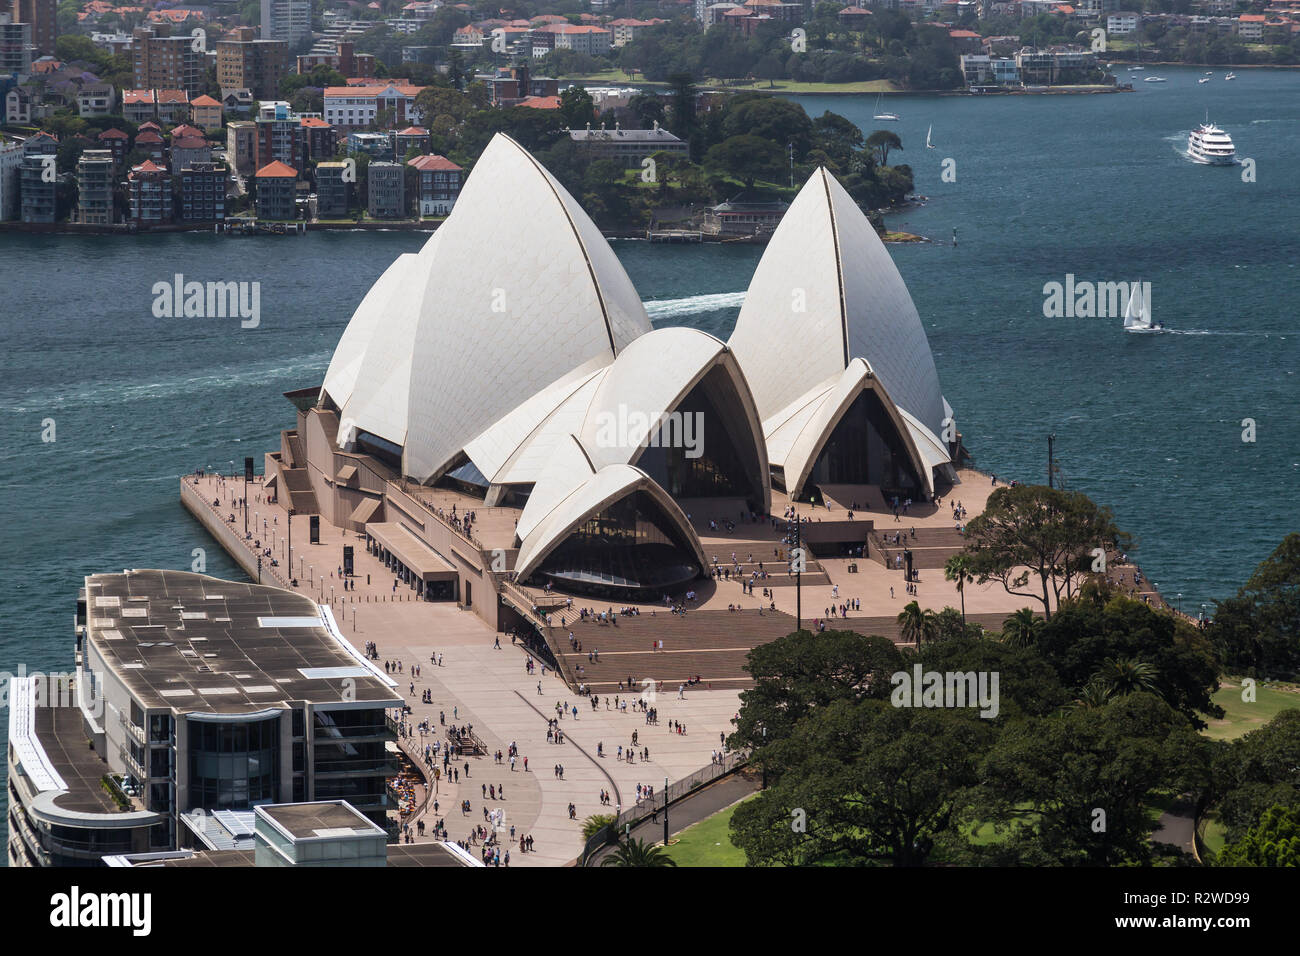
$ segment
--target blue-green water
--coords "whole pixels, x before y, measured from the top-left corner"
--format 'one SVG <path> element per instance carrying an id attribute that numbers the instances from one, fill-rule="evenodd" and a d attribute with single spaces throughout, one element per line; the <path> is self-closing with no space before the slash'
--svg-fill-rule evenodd
<path id="1" fill-rule="evenodd" d="M 892 227 L 959 243 L 890 246 L 929 332 L 944 390 L 980 468 L 1027 480 L 1043 480 L 1046 434 L 1053 432 L 1067 483 L 1114 507 L 1120 524 L 1136 535 L 1139 561 L 1167 595 L 1181 594 L 1184 610 L 1230 594 L 1296 523 L 1291 511 L 1300 481 L 1300 337 L 1294 307 L 1300 296 L 1300 187 L 1292 169 L 1300 148 L 1300 73 L 1244 70 L 1237 81 L 1195 84 L 1196 71 L 1164 68 L 1167 84 L 1142 84 L 1133 95 L 901 99 L 896 128 L 927 204 L 891 219 Z M 210 573 L 240 574 L 179 506 L 176 477 L 196 467 L 228 468 L 273 447 L 294 414 L 281 392 L 319 383 L 341 329 L 370 284 L 399 253 L 417 250 L 425 237 L 398 233 L 330 233 L 297 238 L 232 239 L 201 235 L 122 238 L 0 237 L 0 546 L 8 589 L 0 637 L 0 670 L 66 668 L 71 664 L 74 599 L 85 573 L 129 567 L 190 567 L 192 548 L 205 547 Z M 616 249 L 659 324 L 691 324 L 726 337 L 761 249 L 741 246 L 672 247 L 619 241 Z M 1181 334 L 1125 335 L 1112 319 L 1044 319 L 1043 286 L 1070 273 L 1092 281 L 1148 280 L 1155 315 Z M 178 272 L 190 279 L 260 281 L 262 326 L 242 331 L 235 320 L 155 319 L 150 288 Z M 1257 167 L 1257 182 L 1242 183 L 1240 169 L 1189 164 L 1178 152 L 1207 109 Z M 803 98 L 810 114 L 832 109 L 871 129 L 872 98 Z M 1257 420 L 1258 441 L 1242 443 L 1242 418 Z M 956 160 L 956 183 L 939 181 L 944 159 Z M 41 441 L 45 419 L 54 419 L 56 442 Z M 936 150 L 922 147 L 931 123 Z"/>

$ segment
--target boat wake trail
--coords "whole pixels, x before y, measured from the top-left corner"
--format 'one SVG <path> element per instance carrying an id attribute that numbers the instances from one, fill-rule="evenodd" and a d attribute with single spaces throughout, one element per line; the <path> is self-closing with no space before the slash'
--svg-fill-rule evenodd
<path id="1" fill-rule="evenodd" d="M 679 317 L 724 309 L 740 307 L 746 294 L 741 292 L 705 294 L 683 298 L 645 301 L 643 304 L 652 322 L 656 322 Z"/>

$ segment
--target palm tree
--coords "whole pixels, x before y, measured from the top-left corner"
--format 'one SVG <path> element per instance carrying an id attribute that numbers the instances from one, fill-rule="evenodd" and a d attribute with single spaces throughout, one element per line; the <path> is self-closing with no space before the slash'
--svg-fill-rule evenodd
<path id="1" fill-rule="evenodd" d="M 900 628 L 900 633 L 904 640 L 919 645 L 927 640 L 932 640 L 936 632 L 936 616 L 934 611 L 930 609 L 922 610 L 916 600 L 907 604 L 897 618 Z"/>
<path id="2" fill-rule="evenodd" d="M 965 553 L 959 553 L 950 557 L 945 564 L 944 575 L 946 580 L 955 581 L 957 589 L 961 598 L 961 606 L 964 634 L 966 626 L 966 613 L 964 607 L 964 587 L 966 583 L 974 580 L 974 575 L 971 570 L 971 560 Z"/>
<path id="3" fill-rule="evenodd" d="M 1110 694 L 1104 682 L 1096 676 L 1081 689 L 1080 697 L 1074 701 L 1074 706 L 1079 709 L 1099 709 L 1105 706 L 1109 702 Z"/>
<path id="4" fill-rule="evenodd" d="M 1125 696 L 1132 693 L 1143 691 L 1158 693 L 1156 680 L 1158 672 L 1153 664 L 1133 658 L 1107 658 L 1094 680 L 1099 680 L 1110 698 Z"/>
<path id="5" fill-rule="evenodd" d="M 651 846 L 641 839 L 633 840 L 629 839 L 618 844 L 618 849 L 602 860 L 601 866 L 640 867 L 677 867 L 676 861 L 669 857 L 662 846 Z"/>
<path id="6" fill-rule="evenodd" d="M 1037 643 L 1038 635 L 1044 625 L 1042 619 L 1036 617 L 1032 609 L 1027 607 L 1019 610 L 1005 619 L 1003 623 L 1002 641 L 1013 647 L 1030 647 Z"/>

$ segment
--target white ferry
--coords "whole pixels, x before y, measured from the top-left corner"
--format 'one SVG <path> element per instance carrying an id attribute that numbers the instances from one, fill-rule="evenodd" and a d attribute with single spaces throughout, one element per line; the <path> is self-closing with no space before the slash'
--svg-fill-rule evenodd
<path id="1" fill-rule="evenodd" d="M 1229 165 L 1235 163 L 1235 147 L 1229 135 L 1221 129 L 1207 121 L 1189 134 L 1188 151 L 1189 157 L 1202 164 L 1221 165 Z"/>

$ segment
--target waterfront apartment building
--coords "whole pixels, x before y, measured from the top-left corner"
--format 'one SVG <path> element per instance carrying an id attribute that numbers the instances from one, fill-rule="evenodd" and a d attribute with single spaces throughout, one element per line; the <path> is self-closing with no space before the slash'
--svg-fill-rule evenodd
<path id="1" fill-rule="evenodd" d="M 445 157 L 432 154 L 412 158 L 407 164 L 417 171 L 416 189 L 420 216 L 446 216 L 451 212 L 459 195 L 463 182 L 464 173 L 462 168 Z"/>
<path id="2" fill-rule="evenodd" d="M 78 197 L 78 221 L 83 224 L 110 225 L 114 220 L 114 173 L 115 163 L 112 151 L 107 149 L 88 149 L 83 151 L 79 159 L 77 169 Z"/>
<path id="3" fill-rule="evenodd" d="M 314 116 L 302 116 L 299 121 L 302 129 L 304 153 L 304 165 L 331 158 L 336 154 L 338 147 L 338 138 L 334 129 L 324 120 Z"/>
<path id="4" fill-rule="evenodd" d="M 1084 75 L 1096 68 L 1096 54 L 1078 47 L 1062 46 L 1043 49 L 1029 47 L 1023 48 L 1014 55 L 1022 84 L 1030 85 L 1049 85 L 1081 79 Z"/>
<path id="5" fill-rule="evenodd" d="M 261 37 L 265 40 L 273 40 L 286 42 L 288 48 L 296 48 L 310 38 L 312 30 L 312 0 L 261 0 Z"/>
<path id="6" fill-rule="evenodd" d="M 360 154 L 368 155 L 372 161 L 391 162 L 397 158 L 394 149 L 393 137 L 389 133 L 377 132 L 350 132 L 346 139 L 346 150 L 348 154 L 354 156 Z"/>
<path id="7" fill-rule="evenodd" d="M 400 163 L 390 162 L 371 162 L 367 168 L 368 191 L 368 201 L 367 210 L 370 217 L 382 219 L 395 219 L 405 217 L 405 185 L 406 167 Z"/>
<path id="8" fill-rule="evenodd" d="M 52 223 L 56 221 L 58 176 L 56 162 L 58 142 L 52 135 L 42 132 L 29 137 L 23 144 L 23 158 L 19 170 L 21 202 L 21 220 L 25 223 Z"/>
<path id="9" fill-rule="evenodd" d="M 617 124 L 613 130 L 606 129 L 603 123 L 599 129 L 568 130 L 571 140 L 589 152 L 593 159 L 606 159 L 616 161 L 627 169 L 641 168 L 644 159 L 662 151 L 685 157 L 689 154 L 689 145 L 667 130 L 660 127 L 657 120 L 651 130 L 623 130 Z"/>
<path id="10" fill-rule="evenodd" d="M 235 31 L 235 37 L 218 41 L 215 45 L 217 81 L 222 90 L 248 89 L 257 100 L 272 100 L 278 96 L 280 79 L 288 72 L 289 58 L 289 44 L 283 39 L 257 39 L 253 27 L 242 27 Z"/>
<path id="11" fill-rule="evenodd" d="M 996 57 L 985 54 L 966 54 L 959 57 L 964 80 L 968 87 L 999 86 L 1009 86 L 1018 85 L 1020 81 L 1020 73 L 1015 59 L 1007 57 Z"/>
<path id="12" fill-rule="evenodd" d="M 180 171 L 180 220 L 184 222 L 215 222 L 225 220 L 228 172 L 224 165 L 211 162 L 201 162 L 182 167 L 176 164 Z"/>
<path id="13" fill-rule="evenodd" d="M 0 134 L 0 222 L 16 219 L 20 214 L 20 174 L 23 158 L 23 144 Z"/>
<path id="14" fill-rule="evenodd" d="M 325 219 L 346 217 L 350 208 L 353 183 L 348 178 L 355 165 L 344 161 L 325 161 L 317 164 L 315 171 L 317 202 L 316 214 L 318 218 Z"/>
<path id="15" fill-rule="evenodd" d="M 288 102 L 263 102 L 254 123 L 256 131 L 256 144 L 255 165 L 259 169 L 273 162 L 280 162 L 296 170 L 305 168 L 305 134 L 300 118 L 289 109 Z"/>
<path id="16" fill-rule="evenodd" d="M 34 678 L 21 678 L 9 717 L 9 865 L 95 865 L 107 854 L 173 850 L 191 843 L 192 819 L 226 811 L 252 811 L 256 805 L 345 800 L 386 833 L 387 780 L 396 770 L 386 746 L 396 736 L 386 710 L 404 704 L 391 679 L 345 642 L 330 612 L 306 597 L 272 587 L 231 582 L 188 572 L 146 570 L 89 576 L 77 609 L 75 694 L 40 701 Z"/>
<path id="17" fill-rule="evenodd" d="M 258 170 L 256 174 L 256 210 L 258 218 L 270 220 L 283 221 L 296 220 L 296 191 L 298 175 L 296 169 L 280 161 L 273 161 Z"/>
<path id="18" fill-rule="evenodd" d="M 128 189 L 128 219 L 139 226 L 149 226 L 170 223 L 172 219 L 172 202 L 171 179 L 166 167 L 148 159 L 130 170 L 127 181 Z"/>
<path id="19" fill-rule="evenodd" d="M 178 173 L 187 168 L 212 162 L 212 148 L 207 139 L 193 132 L 180 132 L 186 128 L 182 127 L 173 131 L 170 147 L 170 167 L 172 171 Z"/>
<path id="20" fill-rule="evenodd" d="M 100 148 L 109 150 L 113 156 L 115 169 L 119 171 L 123 169 L 128 150 L 129 138 L 125 131 L 113 128 L 100 133 L 97 139 Z"/>
<path id="21" fill-rule="evenodd" d="M 153 27 L 137 27 L 133 33 L 134 86 L 138 89 L 177 90 L 184 91 L 186 105 L 190 98 L 204 92 L 206 85 L 206 53 L 194 49 L 194 39 L 188 34 L 173 36 L 158 32 L 170 28 L 160 25 Z"/>
<path id="22" fill-rule="evenodd" d="M 0 12 L 0 76 L 27 76 L 31 71 L 34 50 L 31 24 L 14 22 L 8 13 Z"/>
<path id="23" fill-rule="evenodd" d="M 227 124 L 227 142 L 226 149 L 227 157 L 239 174 L 246 174 L 253 172 L 256 167 L 257 147 L 257 124 L 251 121 L 234 121 Z"/>
<path id="24" fill-rule="evenodd" d="M 0 10 L 8 7 L 10 22 L 30 25 L 30 42 L 38 56 L 55 54 L 55 43 L 59 34 L 57 15 L 57 0 L 12 0 L 7 4 L 0 0 Z"/>

